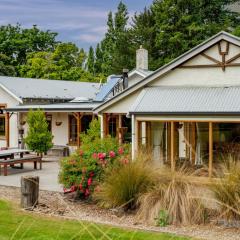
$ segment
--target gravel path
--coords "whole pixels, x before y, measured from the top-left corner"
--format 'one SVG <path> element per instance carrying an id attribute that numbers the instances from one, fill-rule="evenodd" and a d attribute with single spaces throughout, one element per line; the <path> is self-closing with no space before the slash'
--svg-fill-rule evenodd
<path id="1" fill-rule="evenodd" d="M 229 228 L 219 227 L 214 225 L 202 226 L 176 227 L 177 226 L 159 227 L 153 227 L 142 224 L 136 221 L 133 214 L 120 214 L 114 211 L 102 209 L 95 205 L 78 202 L 69 201 L 64 195 L 58 192 L 40 191 L 40 205 L 33 211 L 38 213 L 61 217 L 69 219 L 84 220 L 96 223 L 108 224 L 121 227 L 139 229 L 163 232 L 173 233 L 184 236 L 195 237 L 199 239 L 214 240 L 240 240 L 240 229 Z M 11 201 L 19 204 L 20 200 L 20 189 L 16 187 L 9 187 L 0 185 L 0 199 Z"/>

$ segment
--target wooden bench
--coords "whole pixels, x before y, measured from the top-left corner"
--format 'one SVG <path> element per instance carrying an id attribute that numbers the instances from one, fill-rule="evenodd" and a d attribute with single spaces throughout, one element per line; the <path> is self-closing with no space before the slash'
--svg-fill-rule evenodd
<path id="1" fill-rule="evenodd" d="M 33 162 L 34 164 L 34 169 L 37 169 L 37 164 L 39 161 L 40 165 L 40 169 L 42 169 L 42 158 L 39 156 L 23 156 L 25 157 L 12 159 L 6 160 L 0 160 L 0 176 L 1 174 L 1 167 L 3 166 L 4 177 L 5 175 L 6 177 L 8 173 L 7 171 L 7 167 L 10 166 L 14 166 L 16 164 L 20 164 L 21 168 L 23 168 L 23 164 L 27 162 Z"/>

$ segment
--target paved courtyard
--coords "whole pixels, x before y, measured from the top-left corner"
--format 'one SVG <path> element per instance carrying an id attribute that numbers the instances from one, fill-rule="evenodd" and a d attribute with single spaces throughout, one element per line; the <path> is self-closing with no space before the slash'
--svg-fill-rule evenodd
<path id="1" fill-rule="evenodd" d="M 24 169 L 14 169 L 9 167 L 8 170 L 8 176 L 3 176 L 3 172 L 0 178 L 0 185 L 11 186 L 20 187 L 20 182 L 21 176 L 39 176 L 40 178 L 40 189 L 42 190 L 55 191 L 62 191 L 63 188 L 61 186 L 58 182 L 59 164 L 59 163 L 58 159 L 50 159 L 49 161 L 43 162 L 42 166 L 42 170 L 34 170 L 33 167 L 33 163 L 25 163 L 24 165 Z"/>

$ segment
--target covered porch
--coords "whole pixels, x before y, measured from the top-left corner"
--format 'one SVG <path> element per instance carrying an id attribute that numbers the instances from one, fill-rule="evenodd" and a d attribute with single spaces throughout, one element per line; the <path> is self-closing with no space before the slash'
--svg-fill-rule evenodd
<path id="1" fill-rule="evenodd" d="M 66 104 L 32 105 L 23 105 L 12 108 L 7 109 L 8 112 L 17 114 L 18 118 L 17 126 L 18 130 L 18 134 L 17 136 L 18 140 L 19 148 L 25 148 L 24 139 L 28 130 L 28 126 L 26 122 L 27 116 L 28 111 L 33 110 L 41 109 L 45 112 L 47 123 L 48 121 L 48 127 L 53 136 L 53 144 L 56 146 L 68 146 L 71 152 L 81 145 L 80 134 L 86 131 L 89 127 L 90 122 L 96 117 L 93 113 L 92 110 L 96 103 L 64 103 Z"/>
<path id="2" fill-rule="evenodd" d="M 174 170 L 180 166 L 184 165 L 195 169 L 204 167 L 208 170 L 202 175 L 212 177 L 215 171 L 221 164 L 228 161 L 230 157 L 236 160 L 240 160 L 240 87 L 236 86 L 232 87 L 151 87 L 143 89 L 129 113 L 132 119 L 132 136 L 133 140 L 132 145 L 132 153 L 134 158 L 140 149 L 146 149 L 150 152 L 155 163 L 160 165 L 167 164 Z"/>
<path id="3" fill-rule="evenodd" d="M 217 169 L 220 165 L 228 162 L 230 157 L 236 160 L 240 159 L 240 121 L 234 120 L 236 121 L 198 120 L 155 120 L 147 118 L 148 117 L 142 118 L 136 117 L 136 129 L 134 149 L 136 155 L 139 149 L 145 149 L 150 153 L 155 164 L 160 166 L 165 164 L 170 166 L 173 171 L 183 165 L 190 168 L 195 169 L 206 167 L 207 171 L 201 173 L 205 176 L 213 177 L 214 169 Z"/>

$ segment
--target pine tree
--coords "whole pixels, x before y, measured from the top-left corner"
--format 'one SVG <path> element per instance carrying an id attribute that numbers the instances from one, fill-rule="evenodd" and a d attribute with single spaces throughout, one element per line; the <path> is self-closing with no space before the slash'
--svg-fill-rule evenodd
<path id="1" fill-rule="evenodd" d="M 109 75 L 113 73 L 112 70 L 112 55 L 115 48 L 114 39 L 114 32 L 113 19 L 112 12 L 109 12 L 108 16 L 107 25 L 108 26 L 107 31 L 104 38 L 100 43 L 102 52 L 102 73 L 106 75 Z M 97 57 L 96 61 L 100 61 Z"/>
<path id="2" fill-rule="evenodd" d="M 92 46 L 89 48 L 89 51 L 87 61 L 87 68 L 90 73 L 95 74 L 95 67 L 94 69 L 95 61 L 94 50 Z"/>
<path id="3" fill-rule="evenodd" d="M 147 48 L 149 55 L 149 69 L 154 70 L 159 67 L 159 63 L 158 61 L 161 57 L 158 50 L 155 45 L 156 40 L 155 21 L 153 13 L 150 9 L 145 7 L 143 11 L 143 12 L 134 15 L 132 19 L 132 27 L 130 30 L 131 38 L 133 43 L 133 48 L 134 54 L 141 44 L 146 50 Z"/>
<path id="4" fill-rule="evenodd" d="M 166 63 L 192 48 L 221 30 L 230 31 L 240 24 L 239 14 L 231 12 L 229 9 L 229 4 L 238 1 L 220 0 L 216 1 L 198 0 L 155 0 L 152 6 L 152 10 L 154 15 L 155 20 L 156 42 L 156 47 L 161 54 L 161 65 Z"/>
<path id="5" fill-rule="evenodd" d="M 112 12 L 109 13 L 108 18 L 107 24 L 108 28 L 104 38 L 101 43 L 101 48 L 103 55 L 102 70 L 105 75 L 116 74 L 120 74 L 123 68 L 130 68 L 134 66 L 134 61 L 132 57 L 129 53 L 130 51 L 131 45 L 129 41 L 129 36 L 127 27 L 128 19 L 128 13 L 126 5 L 120 2 L 118 6 L 117 12 L 113 16 Z"/>
<path id="6" fill-rule="evenodd" d="M 103 52 L 102 52 L 100 44 L 98 42 L 95 53 L 96 54 L 95 59 L 96 57 L 95 62 L 95 71 L 97 74 L 102 73 L 102 68 L 103 56 Z"/>
<path id="7" fill-rule="evenodd" d="M 48 129 L 48 125 L 44 112 L 40 110 L 36 110 L 38 111 L 30 111 L 28 114 L 27 118 L 27 122 L 29 127 L 28 131 L 27 136 L 25 139 L 25 141 L 29 149 L 36 152 L 41 154 L 46 152 L 53 146 L 52 141 L 53 137 L 51 133 L 50 133 Z"/>

